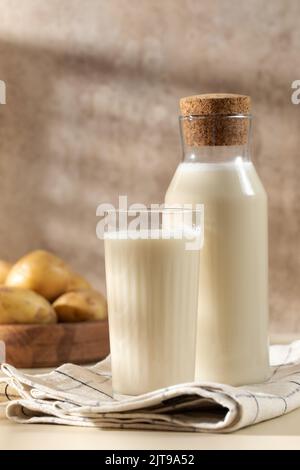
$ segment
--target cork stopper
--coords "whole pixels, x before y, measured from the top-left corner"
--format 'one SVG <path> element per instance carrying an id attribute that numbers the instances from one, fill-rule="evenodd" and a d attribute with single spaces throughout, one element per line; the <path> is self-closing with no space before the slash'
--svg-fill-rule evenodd
<path id="1" fill-rule="evenodd" d="M 182 125 L 184 141 L 187 146 L 214 146 L 221 145 L 225 146 L 232 145 L 242 145 L 247 142 L 249 129 L 249 117 L 251 106 L 251 100 L 249 96 L 236 94 L 203 94 L 182 98 L 180 101 L 180 107 L 182 118 Z"/>

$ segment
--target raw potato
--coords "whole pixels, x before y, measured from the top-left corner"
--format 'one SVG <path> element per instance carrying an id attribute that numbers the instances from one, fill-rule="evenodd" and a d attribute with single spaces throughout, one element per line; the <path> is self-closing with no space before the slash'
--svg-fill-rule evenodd
<path id="1" fill-rule="evenodd" d="M 25 289 L 2 286 L 0 288 L 0 324 L 51 324 L 57 321 L 56 313 L 48 301 L 39 295 L 32 291 Z"/>
<path id="2" fill-rule="evenodd" d="M 105 298 L 101 294 L 94 290 L 80 290 L 82 291 L 69 292 L 58 298 L 53 304 L 53 306 L 57 314 L 58 320 L 64 322 L 69 322 L 92 321 L 103 320 L 107 318 L 107 306 Z"/>
<path id="3" fill-rule="evenodd" d="M 13 266 L 8 275 L 5 284 L 9 286 L 19 287 L 32 290 L 43 296 L 50 301 L 54 300 L 64 293 L 70 290 L 75 290 L 81 288 L 90 288 L 89 284 L 82 278 L 78 275 L 72 272 L 68 265 L 61 259 L 53 254 L 43 250 L 36 250 L 26 255 L 22 258 Z"/>
<path id="4" fill-rule="evenodd" d="M 90 284 L 82 277 L 79 275 L 75 273 L 70 273 L 72 274 L 70 279 L 69 280 L 66 290 L 67 292 L 81 290 L 92 290 L 92 288 Z"/>
<path id="5" fill-rule="evenodd" d="M 7 277 L 8 273 L 12 267 L 13 265 L 10 263 L 6 261 L 2 260 L 0 260 L 0 284 L 4 284 Z"/>

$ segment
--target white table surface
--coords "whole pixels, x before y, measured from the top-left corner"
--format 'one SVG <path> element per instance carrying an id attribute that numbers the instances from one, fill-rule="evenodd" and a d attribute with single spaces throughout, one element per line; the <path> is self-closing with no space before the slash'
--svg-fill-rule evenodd
<path id="1" fill-rule="evenodd" d="M 86 428 L 56 425 L 27 425 L 16 424 L 5 419 L 0 419 L 0 450 L 33 449 L 113 449 L 117 450 L 126 449 L 157 449 L 161 450 L 168 449 L 209 449 L 300 449 L 300 408 L 284 416 L 246 428 L 231 434 L 200 434 L 181 432 L 167 432 L 124 430 L 114 430 Z M 273 343 L 284 343 L 296 339 L 294 335 L 277 336 L 271 338 Z"/>

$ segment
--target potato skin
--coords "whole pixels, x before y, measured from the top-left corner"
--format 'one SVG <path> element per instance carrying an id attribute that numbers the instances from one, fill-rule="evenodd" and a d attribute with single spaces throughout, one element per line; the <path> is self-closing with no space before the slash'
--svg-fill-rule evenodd
<path id="1" fill-rule="evenodd" d="M 43 250 L 36 250 L 24 256 L 13 265 L 6 279 L 5 285 L 33 290 L 51 302 L 67 291 L 85 288 L 86 290 L 91 286 L 80 276 L 73 272 L 63 260 L 51 253 Z"/>
<path id="2" fill-rule="evenodd" d="M 72 272 L 66 289 L 66 292 L 71 292 L 79 290 L 93 290 L 90 284 L 83 277 L 76 273 Z"/>
<path id="3" fill-rule="evenodd" d="M 0 260 L 0 284 L 4 284 L 6 280 L 8 274 L 13 265 L 10 263 L 4 260 Z"/>
<path id="4" fill-rule="evenodd" d="M 0 324 L 51 324 L 56 323 L 57 319 L 56 313 L 48 301 L 36 293 L 26 289 L 4 286 L 0 286 Z"/>
<path id="5" fill-rule="evenodd" d="M 93 321 L 103 320 L 107 318 L 107 305 L 106 300 L 103 295 L 96 291 L 88 289 L 90 290 L 81 290 L 65 293 L 53 303 L 53 307 L 56 312 L 59 321 L 64 322 L 70 322 Z"/>
<path id="6" fill-rule="evenodd" d="M 8 286 L 19 287 L 32 290 L 49 300 L 52 300 L 56 298 L 65 291 L 69 277 L 69 273 L 65 264 L 62 260 L 54 255 L 43 250 L 36 250 L 24 256 L 13 266 L 8 275 L 5 284 Z"/>

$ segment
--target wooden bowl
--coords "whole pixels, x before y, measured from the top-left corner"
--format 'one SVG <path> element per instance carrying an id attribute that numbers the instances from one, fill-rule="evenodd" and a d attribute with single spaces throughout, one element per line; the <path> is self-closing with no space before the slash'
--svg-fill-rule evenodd
<path id="1" fill-rule="evenodd" d="M 107 356 L 109 352 L 108 320 L 94 322 L 66 323 L 60 323 L 52 325 L 40 325 L 36 324 L 32 325 L 23 324 L 17 325 L 0 325 L 0 340 L 4 341 L 6 348 L 6 361 L 16 367 L 25 368 L 32 368 L 55 367 L 67 362 L 82 364 L 95 362 Z"/>

